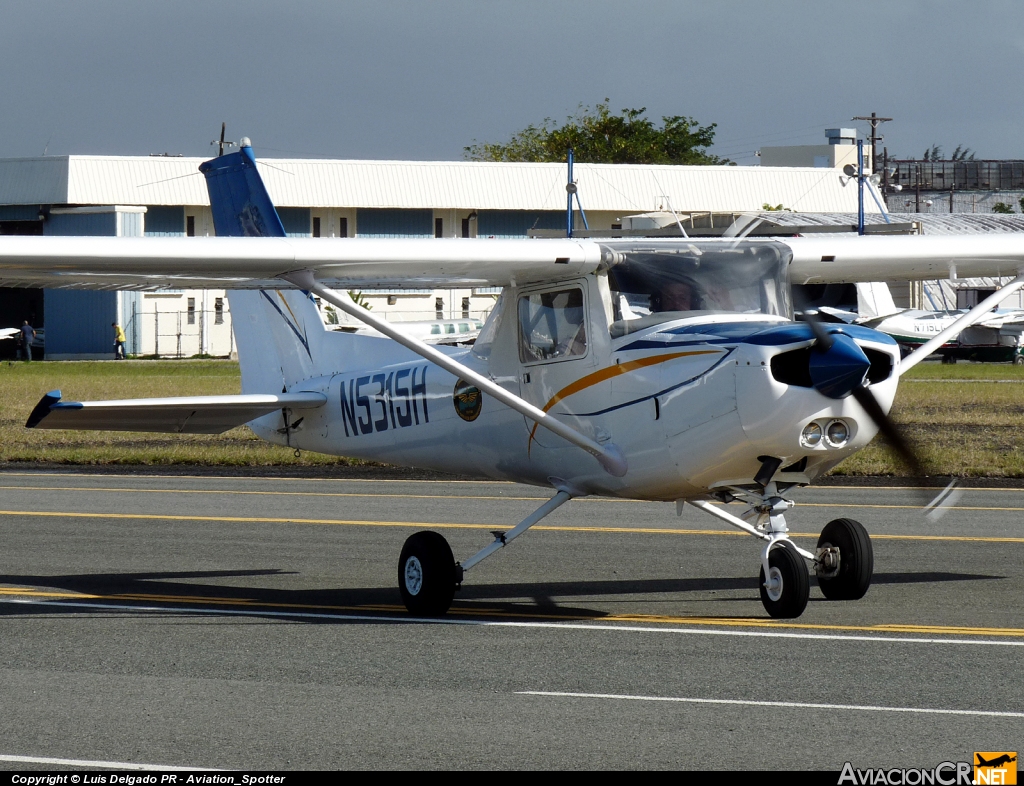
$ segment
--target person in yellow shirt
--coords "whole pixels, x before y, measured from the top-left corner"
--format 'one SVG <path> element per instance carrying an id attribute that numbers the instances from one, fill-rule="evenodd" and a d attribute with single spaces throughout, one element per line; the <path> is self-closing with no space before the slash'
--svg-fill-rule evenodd
<path id="1" fill-rule="evenodd" d="M 115 360 L 122 360 L 126 358 L 125 349 L 126 336 L 122 328 L 117 322 L 111 323 L 115 333 L 114 349 Z"/>

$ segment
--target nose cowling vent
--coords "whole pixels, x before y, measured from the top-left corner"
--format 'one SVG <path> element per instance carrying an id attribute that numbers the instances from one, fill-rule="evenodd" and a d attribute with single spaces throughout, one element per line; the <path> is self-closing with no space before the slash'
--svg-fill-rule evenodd
<path id="1" fill-rule="evenodd" d="M 813 388 L 814 384 L 810 374 L 811 353 L 815 351 L 812 346 L 775 355 L 770 362 L 771 373 L 774 379 L 780 383 L 798 387 Z M 867 384 L 875 384 L 889 378 L 893 370 L 893 363 L 890 355 L 882 351 L 861 347 L 870 364 L 866 376 Z"/>
<path id="2" fill-rule="evenodd" d="M 811 348 L 807 347 L 802 349 L 792 350 L 788 352 L 778 354 L 771 358 L 770 365 L 772 375 L 775 380 L 781 383 L 793 386 L 811 388 L 813 384 L 810 374 L 810 358 Z"/>
<path id="3" fill-rule="evenodd" d="M 878 350 L 867 348 L 862 348 L 870 363 L 866 377 L 868 384 L 873 384 L 884 381 L 891 376 L 893 369 L 893 364 L 892 357 L 887 353 Z"/>

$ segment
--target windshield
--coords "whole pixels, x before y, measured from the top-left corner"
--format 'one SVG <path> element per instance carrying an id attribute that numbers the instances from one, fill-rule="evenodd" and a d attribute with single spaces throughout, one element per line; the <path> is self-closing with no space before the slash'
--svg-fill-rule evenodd
<path id="1" fill-rule="evenodd" d="M 727 313 L 771 315 L 792 318 L 787 271 L 790 253 L 786 246 L 770 241 L 715 242 L 701 241 L 677 241 L 653 243 L 602 243 L 602 248 L 613 261 L 608 271 L 612 316 L 610 331 L 614 338 L 660 323 L 698 315 Z"/>

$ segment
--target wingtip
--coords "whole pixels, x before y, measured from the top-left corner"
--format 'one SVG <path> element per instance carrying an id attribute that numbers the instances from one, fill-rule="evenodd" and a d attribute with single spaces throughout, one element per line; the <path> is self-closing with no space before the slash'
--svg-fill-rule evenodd
<path id="1" fill-rule="evenodd" d="M 62 391 L 58 389 L 50 391 L 43 396 L 31 413 L 26 423 L 26 428 L 35 428 L 50 412 L 51 407 L 62 399 Z"/>

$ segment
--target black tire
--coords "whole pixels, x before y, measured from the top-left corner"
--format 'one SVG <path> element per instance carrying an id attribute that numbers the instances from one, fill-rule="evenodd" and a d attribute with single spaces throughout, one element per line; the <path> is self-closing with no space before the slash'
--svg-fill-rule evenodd
<path id="1" fill-rule="evenodd" d="M 829 577 L 818 576 L 818 584 L 826 598 L 833 600 L 856 600 L 862 598 L 869 589 L 873 573 L 873 550 L 870 538 L 864 527 L 855 520 L 843 518 L 831 521 L 824 528 L 818 540 L 818 547 L 832 546 L 839 549 L 839 570 L 835 576 Z"/>
<path id="2" fill-rule="evenodd" d="M 1019 366 L 1024 365 L 1024 355 L 1016 354 L 1013 360 L 1013 365 Z"/>
<path id="3" fill-rule="evenodd" d="M 444 537 L 433 531 L 421 531 L 410 536 L 406 541 L 401 552 L 398 568 L 398 583 L 404 604 L 410 613 L 419 616 L 443 616 L 448 610 L 452 602 L 456 586 L 456 566 L 451 548 Z"/>
<path id="4" fill-rule="evenodd" d="M 782 586 L 777 598 L 771 597 L 765 585 L 765 574 L 763 566 L 760 572 L 760 593 L 762 604 L 771 617 L 784 619 L 799 617 L 805 609 L 809 598 L 809 574 L 803 558 L 789 542 L 783 542 L 769 551 L 769 570 L 777 570 Z"/>

